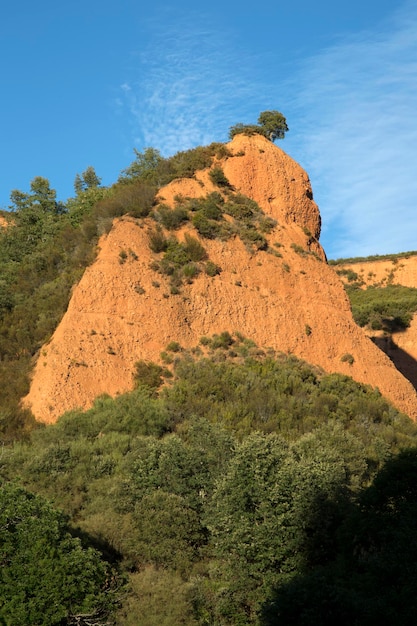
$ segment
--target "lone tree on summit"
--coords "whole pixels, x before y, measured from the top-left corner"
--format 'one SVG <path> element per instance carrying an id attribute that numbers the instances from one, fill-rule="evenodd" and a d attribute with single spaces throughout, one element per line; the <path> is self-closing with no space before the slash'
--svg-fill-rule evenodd
<path id="1" fill-rule="evenodd" d="M 272 110 L 274 111 L 265 111 L 259 114 L 258 123 L 261 127 L 266 136 L 272 141 L 275 141 L 277 139 L 282 139 L 285 137 L 285 133 L 289 130 L 287 125 L 286 120 L 282 113 L 278 111 Z"/>
<path id="2" fill-rule="evenodd" d="M 285 137 L 285 133 L 289 130 L 284 115 L 277 110 L 261 112 L 258 118 L 258 125 L 245 125 L 240 123 L 230 128 L 229 133 L 230 140 L 237 134 L 243 134 L 247 135 L 260 134 L 272 141 L 278 139 L 282 139 Z"/>

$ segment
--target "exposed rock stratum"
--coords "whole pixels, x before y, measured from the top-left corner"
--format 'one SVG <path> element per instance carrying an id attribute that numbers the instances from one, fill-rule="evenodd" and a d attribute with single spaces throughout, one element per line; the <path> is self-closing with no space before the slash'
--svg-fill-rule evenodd
<path id="1" fill-rule="evenodd" d="M 132 389 L 135 364 L 138 360 L 160 361 L 160 352 L 173 340 L 185 348 L 197 345 L 201 337 L 225 331 L 238 331 L 260 346 L 295 355 L 330 372 L 340 372 L 378 388 L 387 399 L 413 419 L 417 419 L 417 396 L 414 388 L 354 322 L 341 280 L 328 264 L 318 240 L 320 232 L 320 213 L 313 199 L 309 178 L 303 169 L 279 148 L 261 136 L 237 135 L 227 146 L 232 155 L 215 161 L 236 191 L 254 199 L 266 213 L 277 221 L 277 225 L 268 236 L 269 250 L 249 251 L 237 236 L 226 241 L 201 239 L 211 261 L 222 267 L 221 273 L 213 277 L 201 274 L 190 284 L 183 285 L 180 294 L 171 296 L 167 278 L 156 273 L 150 266 L 155 257 L 149 246 L 149 231 L 153 223 L 151 217 L 140 221 L 127 216 L 115 220 L 111 231 L 99 241 L 99 254 L 75 288 L 66 313 L 49 343 L 42 348 L 34 370 L 30 391 L 25 400 L 38 420 L 49 424 L 69 409 L 90 407 L 96 397 L 104 393 L 114 396 Z M 175 196 L 200 197 L 218 189 L 212 183 L 207 169 L 196 173 L 195 178 L 176 180 L 161 190 L 159 195 L 165 204 L 173 205 Z M 180 239 L 190 230 L 195 231 L 189 224 L 175 234 Z M 126 262 L 120 263 L 120 251 L 128 251 Z M 351 363 L 341 359 L 348 354 L 352 356 Z M 281 256 L 271 253 L 278 250 Z"/>

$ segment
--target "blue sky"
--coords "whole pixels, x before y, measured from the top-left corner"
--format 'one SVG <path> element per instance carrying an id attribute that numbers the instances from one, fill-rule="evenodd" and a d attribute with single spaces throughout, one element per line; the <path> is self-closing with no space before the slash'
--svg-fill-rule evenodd
<path id="1" fill-rule="evenodd" d="M 279 145 L 308 171 L 324 223 L 321 240 L 329 258 L 398 252 L 417 249 L 417 3 L 413 0 L 350 0 L 341 4 L 324 0 L 277 0 L 242 3 L 215 0 L 202 4 L 186 1 L 141 3 L 137 0 L 73 0 L 69 2 L 17 0 L 3 7 L 0 28 L 1 97 L 0 102 L 0 207 L 7 208 L 11 189 L 29 190 L 30 181 L 37 175 L 48 178 L 62 201 L 73 195 L 74 176 L 92 164 L 105 185 L 113 183 L 134 158 L 133 148 L 156 147 L 164 156 L 213 141 L 227 141 L 229 127 L 239 122 L 255 124 L 260 111 L 277 108 L 286 116 L 290 131 Z"/>

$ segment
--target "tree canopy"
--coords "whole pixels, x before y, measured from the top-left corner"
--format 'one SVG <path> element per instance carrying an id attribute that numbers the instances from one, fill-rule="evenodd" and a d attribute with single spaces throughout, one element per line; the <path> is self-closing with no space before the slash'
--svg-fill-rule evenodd
<path id="1" fill-rule="evenodd" d="M 276 110 L 267 111 L 261 112 L 258 118 L 258 125 L 250 124 L 245 124 L 239 123 L 231 127 L 229 131 L 229 136 L 231 139 L 238 134 L 243 134 L 247 135 L 260 134 L 272 141 L 278 139 L 282 139 L 285 137 L 285 133 L 289 130 L 287 124 L 286 120 L 283 114 Z"/>
<path id="2" fill-rule="evenodd" d="M 92 588 L 99 600 L 108 567 L 104 559 L 97 563 L 97 552 L 86 550 L 69 532 L 65 519 L 47 501 L 61 508 L 90 544 L 101 542 L 131 583 L 121 600 L 122 608 L 115 616 L 116 624 L 215 626 L 294 624 L 330 625 L 334 610 L 340 624 L 374 624 L 366 618 L 367 596 L 380 617 L 395 605 L 399 623 L 407 624 L 407 608 L 415 606 L 413 585 L 396 565 L 396 575 L 401 582 L 401 599 L 396 602 L 384 577 L 392 566 L 396 545 L 413 573 L 416 550 L 414 536 L 417 427 L 397 412 L 375 391 L 339 374 L 328 375 L 290 356 L 262 357 L 253 342 L 224 333 L 204 342 L 209 356 L 202 358 L 176 344 L 166 348 L 175 354 L 174 379 L 159 392 L 145 383 L 134 391 L 113 399 L 102 396 L 88 412 L 72 411 L 53 425 L 33 431 L 28 443 L 16 444 L 3 455 L 1 471 L 5 479 L 18 478 L 27 492 L 10 484 L 0 497 L 0 552 L 7 549 L 6 576 L 0 595 L 13 609 L 13 625 L 57 623 L 28 618 L 26 606 L 30 588 L 36 612 L 43 607 L 47 582 L 54 598 L 64 578 L 83 568 L 72 593 L 78 602 L 70 610 L 92 612 L 98 604 L 90 604 Z M 14 584 L 18 575 L 27 586 L 17 598 Z M 67 609 L 65 593 L 57 602 L 61 612 Z M 35 564 L 42 558 L 42 575 L 34 576 Z M 415 450 L 402 458 L 398 453 L 407 447 Z M 161 620 L 171 612 L 175 619 Z M 32 564 L 23 569 L 22 559 Z"/>
<path id="3" fill-rule="evenodd" d="M 6 484 L 0 490 L 0 623 L 6 626 L 25 626 L 29 624 L 47 626 L 62 624 L 64 619 L 66 624 L 77 624 L 80 616 L 89 616 L 94 624 L 100 624 L 111 606 L 111 600 L 108 591 L 110 572 L 98 552 L 91 548 L 83 548 L 81 541 L 70 534 L 64 517 L 43 499 L 11 484 Z"/>
<path id="4" fill-rule="evenodd" d="M 88 189 L 93 189 L 99 187 L 101 183 L 101 179 L 97 175 L 93 166 L 88 166 L 84 172 L 81 175 L 77 173 L 74 182 L 74 189 L 77 195 L 84 191 Z"/>
<path id="5" fill-rule="evenodd" d="M 261 127 L 267 137 L 273 141 L 277 139 L 282 139 L 285 137 L 285 133 L 289 130 L 286 121 L 285 117 L 278 111 L 275 110 L 271 111 L 265 111 L 259 114 L 258 123 Z"/>
<path id="6" fill-rule="evenodd" d="M 57 202 L 55 189 L 51 189 L 49 180 L 41 176 L 37 176 L 31 181 L 30 185 L 31 193 L 27 193 L 16 190 L 12 190 L 10 196 L 12 204 L 9 208 L 13 211 L 21 211 L 30 209 L 52 214 L 61 213 L 64 209 L 62 203 Z"/>

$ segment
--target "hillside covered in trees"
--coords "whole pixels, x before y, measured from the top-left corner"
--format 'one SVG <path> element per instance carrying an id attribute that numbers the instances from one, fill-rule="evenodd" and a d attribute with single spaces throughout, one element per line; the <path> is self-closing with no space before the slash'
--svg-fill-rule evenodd
<path id="1" fill-rule="evenodd" d="M 244 337 L 216 336 L 189 354 L 176 345 L 166 347 L 174 362 L 174 377 L 158 391 L 164 372 L 155 367 L 138 367 L 137 390 L 116 399 L 102 396 L 88 412 L 70 412 L 53 425 L 34 430 L 28 440 L 2 450 L 2 561 L 0 614 L 7 624 L 146 624 L 334 624 L 335 619 L 343 624 L 413 623 L 416 609 L 414 578 L 416 567 L 414 524 L 416 509 L 416 425 L 388 405 L 378 392 L 340 375 L 327 375 L 290 356 L 265 354 Z M 60 593 L 72 579 L 71 593 Z M 53 596 L 55 611 L 46 612 Z"/>

